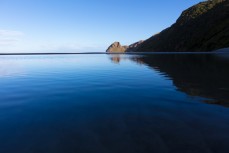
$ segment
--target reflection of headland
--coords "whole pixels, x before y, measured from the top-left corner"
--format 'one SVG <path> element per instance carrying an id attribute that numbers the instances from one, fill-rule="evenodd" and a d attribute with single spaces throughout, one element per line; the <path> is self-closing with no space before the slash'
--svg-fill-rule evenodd
<path id="1" fill-rule="evenodd" d="M 122 62 L 120 61 L 130 60 L 131 58 L 131 61 L 136 60 L 137 63 L 140 64 L 145 64 L 140 60 L 138 60 L 132 57 L 136 57 L 134 55 L 130 55 L 120 54 L 109 54 L 109 57 L 112 62 L 116 64 L 118 64 Z M 137 57 L 139 57 L 138 55 Z"/>
<path id="2" fill-rule="evenodd" d="M 178 89 L 180 91 L 184 92 L 189 95 L 194 96 L 199 96 L 212 99 L 204 102 L 210 103 L 214 103 L 229 106 L 229 60 L 222 59 L 217 56 L 210 54 L 174 54 L 166 55 L 161 54 L 157 55 L 150 55 L 141 57 L 136 60 L 142 61 L 146 64 L 153 68 L 158 70 L 163 73 L 165 73 L 172 79 L 174 84 Z"/>
<path id="3" fill-rule="evenodd" d="M 111 54 L 110 58 L 113 63 L 119 64 L 121 60 L 121 59 L 120 55 L 116 54 L 112 55 Z"/>
<path id="4" fill-rule="evenodd" d="M 152 54 L 154 55 L 134 56 L 128 56 L 130 60 L 138 63 L 147 65 L 160 72 L 164 74 L 172 80 L 174 85 L 177 87 L 177 90 L 181 91 L 191 96 L 198 96 L 209 99 L 203 102 L 214 104 L 218 104 L 226 106 L 229 106 L 229 60 L 213 54 Z M 113 57 L 115 58 L 111 58 L 113 62 L 119 63 L 123 58 Z"/>

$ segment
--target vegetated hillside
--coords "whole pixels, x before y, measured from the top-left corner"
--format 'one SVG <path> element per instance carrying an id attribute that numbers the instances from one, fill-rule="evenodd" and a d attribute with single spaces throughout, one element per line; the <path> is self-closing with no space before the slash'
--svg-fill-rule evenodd
<path id="1" fill-rule="evenodd" d="M 209 1 L 202 2 L 184 11 L 178 19 L 175 24 L 156 35 L 143 42 L 137 49 L 136 51 L 142 52 L 153 51 L 210 51 L 229 47 L 229 0 L 207 0 Z"/>

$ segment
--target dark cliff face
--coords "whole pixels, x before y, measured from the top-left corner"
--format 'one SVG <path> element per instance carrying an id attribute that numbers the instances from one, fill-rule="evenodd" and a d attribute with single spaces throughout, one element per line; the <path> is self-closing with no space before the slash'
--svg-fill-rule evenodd
<path id="1" fill-rule="evenodd" d="M 229 47 L 229 0 L 208 0 L 208 1 L 200 3 L 190 8 L 183 12 L 175 24 L 156 35 L 143 42 L 141 46 L 136 51 L 145 51 L 143 52 L 152 51 L 195 51 L 193 52 L 202 51 L 210 51 Z"/>

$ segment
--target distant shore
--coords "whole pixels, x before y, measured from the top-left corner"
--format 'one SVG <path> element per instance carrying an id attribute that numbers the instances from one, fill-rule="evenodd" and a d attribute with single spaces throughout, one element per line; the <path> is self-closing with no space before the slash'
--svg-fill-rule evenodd
<path id="1" fill-rule="evenodd" d="M 73 52 L 67 53 L 54 53 L 56 52 L 52 53 L 0 53 L 0 55 L 65 55 L 82 54 L 210 54 L 225 53 L 229 53 L 229 48 L 223 48 L 225 49 L 220 49 L 215 51 L 209 52 L 109 52 L 111 53 L 105 52 L 87 52 L 71 53 Z"/>

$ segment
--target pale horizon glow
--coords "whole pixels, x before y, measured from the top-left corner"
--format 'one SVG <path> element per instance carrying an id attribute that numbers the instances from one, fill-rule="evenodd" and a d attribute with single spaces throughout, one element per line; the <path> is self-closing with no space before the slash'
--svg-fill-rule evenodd
<path id="1" fill-rule="evenodd" d="M 1 22 L 0 29 L 0 53 L 37 52 L 104 52 L 110 44 L 116 41 L 120 41 L 124 45 L 128 45 L 137 41 L 146 39 L 172 25 L 183 11 L 189 7 L 200 2 L 200 0 L 184 1 L 177 0 L 171 1 L 167 0 L 157 1 L 152 1 L 144 0 L 140 1 L 122 0 L 109 0 L 68 0 L 64 1 L 48 0 L 30 1 L 32 0 L 12 0 L 2 1 L 0 0 L 0 18 Z"/>

